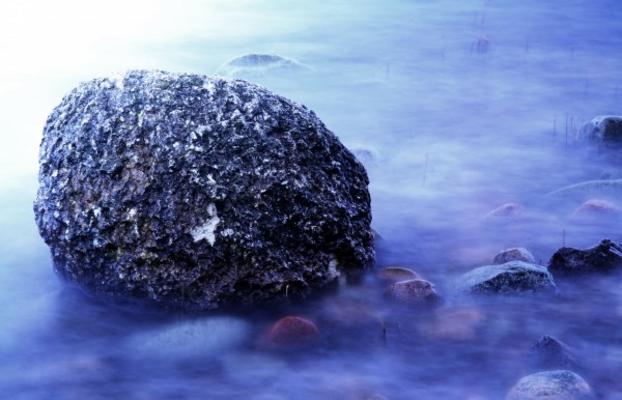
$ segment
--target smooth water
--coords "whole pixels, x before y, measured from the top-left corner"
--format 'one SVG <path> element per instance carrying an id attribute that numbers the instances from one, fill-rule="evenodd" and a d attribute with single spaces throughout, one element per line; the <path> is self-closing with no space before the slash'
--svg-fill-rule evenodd
<path id="1" fill-rule="evenodd" d="M 576 140 L 579 126 L 596 115 L 622 113 L 622 5 L 618 0 L 521 1 L 479 0 L 306 2 L 265 1 L 194 2 L 108 2 L 99 9 L 77 1 L 0 4 L 0 49 L 4 55 L 0 79 L 0 161 L 3 173 L 0 177 L 0 398 L 15 399 L 236 399 L 372 399 L 500 399 L 520 377 L 539 370 L 529 349 L 542 334 L 554 335 L 576 350 L 580 373 L 602 399 L 622 399 L 622 293 L 619 275 L 589 276 L 559 282 L 560 296 L 468 299 L 454 294 L 452 285 L 462 272 L 490 262 L 497 251 L 507 247 L 527 246 L 544 265 L 559 246 L 588 247 L 607 237 L 621 242 L 620 220 L 572 218 L 572 213 L 589 195 L 546 197 L 545 193 L 585 180 L 622 177 L 621 157 L 592 149 Z M 78 81 L 137 67 L 206 73 L 222 72 L 225 61 L 249 53 L 276 53 L 296 60 L 309 68 L 300 71 L 255 73 L 245 77 L 310 107 L 366 163 L 371 181 L 374 229 L 383 237 L 377 244 L 377 267 L 394 263 L 411 267 L 435 284 L 445 301 L 437 310 L 399 308 L 385 301 L 382 286 L 371 271 L 360 283 L 297 303 L 242 313 L 219 312 L 200 315 L 161 312 L 91 298 L 55 277 L 47 249 L 38 236 L 31 207 L 36 187 L 37 148 L 46 115 Z M 265 348 L 261 339 L 272 322 L 286 314 L 301 314 L 316 321 L 322 334 L 313 346 L 285 352 Z M 515 216 L 485 217 L 490 211 L 507 202 L 521 205 Z M 599 196 L 622 207 L 622 192 Z"/>

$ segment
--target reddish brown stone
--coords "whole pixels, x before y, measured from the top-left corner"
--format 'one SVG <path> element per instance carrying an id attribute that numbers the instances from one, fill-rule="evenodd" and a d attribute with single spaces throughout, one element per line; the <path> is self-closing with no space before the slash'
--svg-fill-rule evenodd
<path id="1" fill-rule="evenodd" d="M 440 299 L 434 287 L 430 282 L 420 279 L 412 279 L 406 281 L 396 282 L 389 286 L 387 290 L 387 296 L 392 299 L 403 303 L 414 304 L 434 303 Z"/>
<path id="2" fill-rule="evenodd" d="M 414 271 L 408 268 L 399 266 L 388 266 L 379 270 L 377 274 L 378 278 L 385 281 L 397 282 L 415 279 L 423 279 L 420 275 Z"/>
<path id="3" fill-rule="evenodd" d="M 307 343 L 318 337 L 319 331 L 314 322 L 306 318 L 295 316 L 287 316 L 277 321 L 272 327 L 268 336 L 270 342 L 274 344 L 284 345 L 301 344 Z"/>

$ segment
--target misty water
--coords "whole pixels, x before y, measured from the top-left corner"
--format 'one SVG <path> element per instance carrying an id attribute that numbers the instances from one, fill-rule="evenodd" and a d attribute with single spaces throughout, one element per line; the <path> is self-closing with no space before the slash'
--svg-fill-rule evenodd
<path id="1" fill-rule="evenodd" d="M 362 2 L 190 2 L 185 4 L 111 2 L 102 10 L 79 3 L 2 5 L 0 48 L 6 56 L 0 69 L 1 184 L 0 199 L 0 398 L 15 399 L 229 399 L 242 398 L 265 399 L 501 399 L 518 378 L 540 370 L 530 349 L 542 335 L 553 335 L 573 347 L 580 365 L 577 369 L 601 399 L 622 399 L 622 294 L 619 274 L 586 276 L 557 281 L 560 295 L 474 298 L 458 295 L 452 287 L 462 272 L 490 263 L 497 252 L 507 247 L 526 246 L 543 266 L 562 245 L 585 249 L 606 238 L 622 242 L 621 220 L 573 213 L 583 201 L 594 197 L 622 206 L 622 192 L 546 194 L 572 184 L 590 180 L 622 178 L 622 157 L 579 140 L 579 127 L 597 115 L 622 114 L 622 4 L 615 0 L 524 1 L 478 0 L 411 1 Z M 434 284 L 445 302 L 435 309 L 397 307 L 383 298 L 384 286 L 371 270 L 360 282 L 343 286 L 302 301 L 245 311 L 223 311 L 191 315 L 94 298 L 56 277 L 47 248 L 38 235 L 31 207 L 37 185 L 37 149 L 46 115 L 80 81 L 133 68 L 153 68 L 209 74 L 233 72 L 224 65 L 228 60 L 248 53 L 277 54 L 297 61 L 301 68 L 279 69 L 252 68 L 234 73 L 310 107 L 366 165 L 370 179 L 374 228 L 379 234 L 376 266 L 401 265 L 412 268 Z M 321 336 L 312 346 L 285 351 L 266 348 L 261 339 L 274 320 L 291 313 L 316 320 Z M 514 204 L 508 212 L 493 217 L 488 213 L 505 204 Z"/>

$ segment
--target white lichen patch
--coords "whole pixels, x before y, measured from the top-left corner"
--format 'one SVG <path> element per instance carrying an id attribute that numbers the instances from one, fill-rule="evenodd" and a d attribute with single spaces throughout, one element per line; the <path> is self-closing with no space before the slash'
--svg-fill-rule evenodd
<path id="1" fill-rule="evenodd" d="M 328 275 L 330 279 L 334 279 L 340 277 L 340 273 L 338 269 L 339 264 L 337 259 L 335 255 L 333 253 L 329 262 L 328 269 Z"/>
<path id="2" fill-rule="evenodd" d="M 217 210 L 214 203 L 210 203 L 207 208 L 208 218 L 203 224 L 192 229 L 190 232 L 193 238 L 194 242 L 198 242 L 202 240 L 207 240 L 209 244 L 213 246 L 215 243 L 216 237 L 215 233 L 218 225 L 220 223 L 220 219 L 217 214 Z"/>

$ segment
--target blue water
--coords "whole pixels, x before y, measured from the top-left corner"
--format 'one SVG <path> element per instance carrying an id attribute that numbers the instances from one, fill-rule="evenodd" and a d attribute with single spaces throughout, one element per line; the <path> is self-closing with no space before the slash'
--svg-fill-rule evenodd
<path id="1" fill-rule="evenodd" d="M 602 399 L 622 399 L 622 295 L 619 275 L 585 277 L 560 283 L 561 297 L 544 299 L 535 297 L 471 299 L 455 296 L 451 286 L 461 273 L 490 262 L 497 251 L 512 246 L 528 247 L 544 265 L 560 246 L 589 247 L 605 237 L 622 242 L 619 220 L 579 220 L 569 217 L 581 201 L 569 197 L 545 202 L 542 195 L 566 185 L 601 177 L 622 178 L 621 158 L 597 152 L 576 141 L 578 127 L 596 115 L 622 113 L 622 2 L 609 0 L 538 1 L 418 0 L 346 3 L 338 2 L 190 2 L 185 6 L 151 2 L 130 6 L 117 1 L 100 11 L 69 2 L 2 10 L 15 36 L 3 36 L 0 46 L 8 55 L 0 80 L 1 132 L 0 227 L 0 398 L 15 399 L 237 399 L 366 399 L 501 399 L 518 378 L 538 370 L 528 349 L 543 334 L 555 335 L 575 349 L 582 366 L 578 371 Z M 397 264 L 411 267 L 433 282 L 446 303 L 430 311 L 397 308 L 383 300 L 383 286 L 371 273 L 360 283 L 295 304 L 243 313 L 220 312 L 194 316 L 146 309 L 94 299 L 55 277 L 47 249 L 37 234 L 31 207 L 36 187 L 37 148 L 46 115 L 78 81 L 137 67 L 206 73 L 228 73 L 223 63 L 247 53 L 276 53 L 298 61 L 308 68 L 294 72 L 256 71 L 243 76 L 310 107 L 354 151 L 365 150 L 373 203 L 373 226 L 383 238 L 377 245 L 378 265 Z M 285 353 L 264 348 L 261 339 L 272 322 L 286 314 L 300 314 L 317 321 L 321 339 L 311 347 Z M 509 202 L 522 205 L 520 216 L 509 218 L 484 218 L 492 209 Z M 622 208 L 620 194 L 606 198 Z M 350 321 L 353 309 L 362 314 L 361 320 Z"/>

